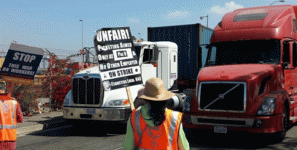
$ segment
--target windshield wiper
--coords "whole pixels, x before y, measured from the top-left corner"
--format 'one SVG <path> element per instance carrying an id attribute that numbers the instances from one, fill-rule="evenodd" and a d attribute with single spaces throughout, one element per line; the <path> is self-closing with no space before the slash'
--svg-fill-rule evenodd
<path id="1" fill-rule="evenodd" d="M 206 106 L 203 108 L 206 109 L 211 105 L 217 101 L 221 99 L 224 99 L 224 96 L 233 90 L 241 84 L 238 84 L 236 85 L 230 89 L 226 92 L 222 94 L 219 94 L 218 98 L 217 98 L 210 103 Z"/>

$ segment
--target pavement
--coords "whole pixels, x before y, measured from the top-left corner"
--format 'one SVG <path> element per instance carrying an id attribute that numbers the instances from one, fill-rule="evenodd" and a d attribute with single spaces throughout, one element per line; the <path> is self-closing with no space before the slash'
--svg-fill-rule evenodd
<path id="1" fill-rule="evenodd" d="M 23 123 L 18 123 L 17 126 L 17 135 L 28 134 L 34 132 L 43 131 L 55 128 L 62 126 L 65 126 L 65 123 L 63 118 L 63 114 L 62 110 L 57 110 L 59 111 L 55 111 L 38 114 L 34 114 L 31 116 L 24 116 L 24 120 Z"/>

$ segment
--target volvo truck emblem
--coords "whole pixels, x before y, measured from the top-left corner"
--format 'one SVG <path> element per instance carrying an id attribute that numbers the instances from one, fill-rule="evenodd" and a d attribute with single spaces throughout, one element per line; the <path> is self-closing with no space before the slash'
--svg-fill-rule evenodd
<path id="1" fill-rule="evenodd" d="M 224 99 L 224 94 L 219 94 L 218 97 L 220 99 Z"/>

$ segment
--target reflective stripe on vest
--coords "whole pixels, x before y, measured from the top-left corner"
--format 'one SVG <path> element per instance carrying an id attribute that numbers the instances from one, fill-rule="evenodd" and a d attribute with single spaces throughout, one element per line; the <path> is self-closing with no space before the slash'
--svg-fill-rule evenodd
<path id="1" fill-rule="evenodd" d="M 0 129 L 15 129 L 16 127 L 16 125 L 0 125 Z"/>
<path id="2" fill-rule="evenodd" d="M 172 148 L 172 145 L 174 136 L 174 132 L 176 128 L 176 124 L 178 116 L 178 112 L 174 111 L 172 111 L 172 115 L 170 124 L 169 137 L 169 142 Z"/>
<path id="3" fill-rule="evenodd" d="M 169 110 L 165 110 L 168 111 L 172 111 L 172 118 L 171 116 L 169 131 L 168 140 L 170 147 L 171 150 L 172 148 L 175 132 L 176 126 L 177 125 L 177 121 L 179 113 L 180 112 Z M 142 133 L 140 125 L 140 112 L 141 114 L 140 110 L 141 108 L 140 106 L 135 112 L 135 114 L 134 121 L 137 134 L 139 138 L 140 141 L 142 138 Z M 145 149 L 139 148 L 139 150 L 143 150 Z"/>
<path id="4" fill-rule="evenodd" d="M 135 118 L 134 119 L 136 120 L 134 120 L 136 128 L 136 132 L 137 132 L 139 138 L 141 139 L 141 134 L 142 136 L 141 132 L 142 134 L 140 126 L 140 119 L 139 121 L 140 116 L 140 112 L 141 106 L 136 110 L 135 114 Z"/>
<path id="5" fill-rule="evenodd" d="M 16 120 L 15 115 L 16 111 L 17 101 L 13 100 L 12 99 L 13 105 L 13 112 L 12 113 L 13 125 L 17 125 L 15 124 Z"/>

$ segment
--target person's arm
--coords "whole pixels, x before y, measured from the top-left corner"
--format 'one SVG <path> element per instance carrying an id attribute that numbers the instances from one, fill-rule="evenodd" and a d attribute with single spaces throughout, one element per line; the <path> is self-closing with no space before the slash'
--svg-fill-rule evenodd
<path id="1" fill-rule="evenodd" d="M 179 135 L 178 142 L 178 149 L 181 150 L 189 150 L 190 148 L 189 149 L 189 144 L 184 132 L 183 129 L 182 123 L 180 123 Z"/>
<path id="2" fill-rule="evenodd" d="M 133 150 L 134 148 L 134 137 L 132 125 L 130 120 L 131 118 L 131 114 L 127 122 L 127 127 L 125 140 L 123 144 L 124 150 Z"/>
<path id="3" fill-rule="evenodd" d="M 16 117 L 17 115 L 17 121 L 18 123 L 22 123 L 24 121 L 22 112 L 19 102 L 17 105 Z"/>

